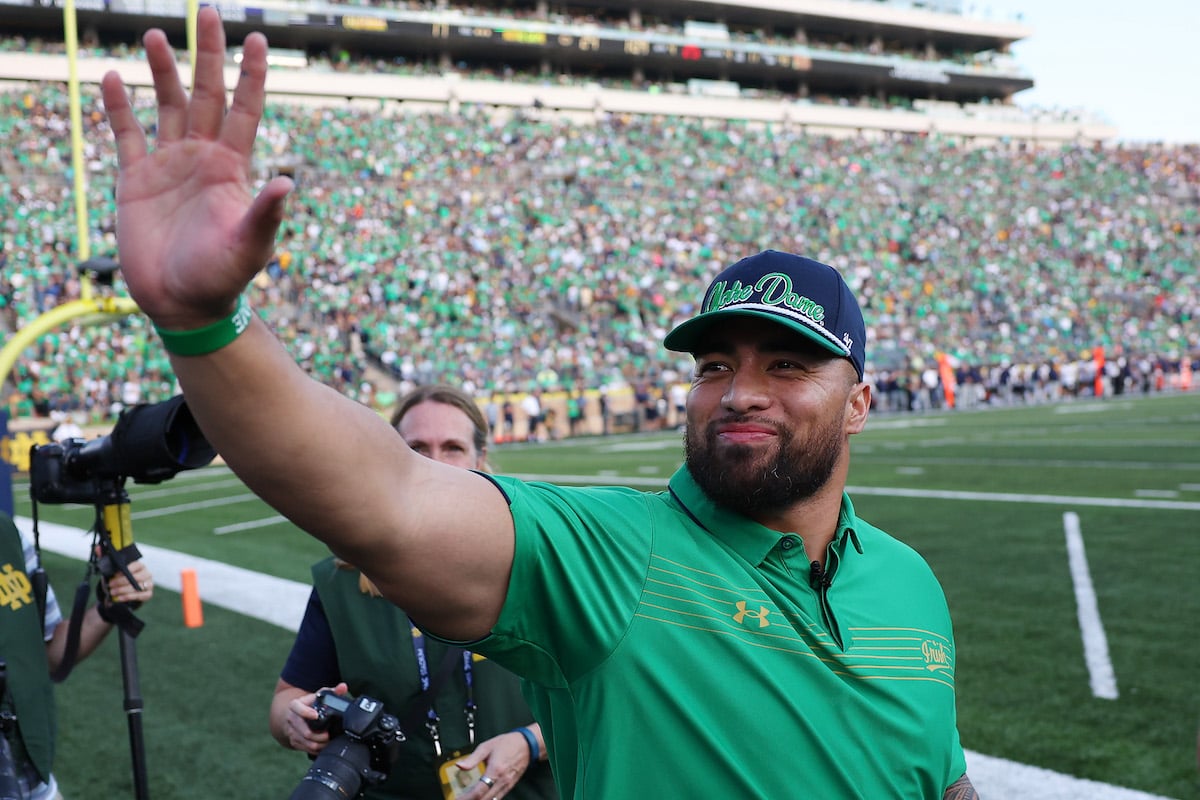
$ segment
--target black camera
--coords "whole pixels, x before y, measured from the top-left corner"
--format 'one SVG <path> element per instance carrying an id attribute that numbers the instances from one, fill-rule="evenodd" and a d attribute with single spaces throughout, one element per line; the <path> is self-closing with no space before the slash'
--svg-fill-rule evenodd
<path id="1" fill-rule="evenodd" d="M 399 754 L 401 744 L 406 740 L 396 717 L 386 712 L 382 702 L 364 695 L 353 699 L 324 690 L 318 692 L 315 705 L 319 717 L 308 724 L 315 730 L 329 730 L 332 739 L 318 755 L 291 795 L 289 800 L 321 800 L 325 798 L 357 798 L 365 788 L 376 785 L 384 780 Z"/>
<path id="2" fill-rule="evenodd" d="M 127 478 L 139 483 L 158 483 L 174 476 L 177 472 L 204 466 L 216 456 L 216 451 L 205 439 L 181 395 L 177 395 L 169 400 L 154 404 L 140 404 L 123 411 L 110 435 L 93 440 L 71 439 L 59 443 L 36 446 L 31 450 L 30 469 L 30 488 L 34 501 L 52 504 L 71 503 L 87 504 L 100 502 L 103 483 L 110 481 L 122 481 Z"/>

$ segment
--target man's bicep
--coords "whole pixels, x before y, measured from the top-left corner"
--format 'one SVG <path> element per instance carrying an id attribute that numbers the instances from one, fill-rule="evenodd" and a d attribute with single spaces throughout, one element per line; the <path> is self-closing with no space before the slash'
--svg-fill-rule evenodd
<path id="1" fill-rule="evenodd" d="M 491 480 L 480 474 L 422 458 L 421 474 L 403 493 L 390 498 L 391 527 L 384 528 L 364 552 L 361 562 L 352 554 L 337 553 L 369 576 L 388 599 L 405 610 L 421 628 L 451 641 L 474 641 L 488 634 L 498 617 L 507 591 L 514 553 L 513 522 L 506 496 Z"/>

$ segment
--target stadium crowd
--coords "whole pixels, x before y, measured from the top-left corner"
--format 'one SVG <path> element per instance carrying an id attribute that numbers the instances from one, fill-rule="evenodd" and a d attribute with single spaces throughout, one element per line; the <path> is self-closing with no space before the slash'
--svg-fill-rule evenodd
<path id="1" fill-rule="evenodd" d="M 632 388 L 663 412 L 670 385 L 688 380 L 690 365 L 659 346 L 664 332 L 693 311 L 698 298 L 683 292 L 748 253 L 769 247 L 806 254 L 842 269 L 863 304 L 869 328 L 869 364 L 884 409 L 919 409 L 943 403 L 939 354 L 957 371 L 960 404 L 1025 401 L 1092 392 L 1093 348 L 1106 348 L 1111 391 L 1160 389 L 1200 356 L 1200 148 L 1161 145 L 1039 149 L 1012 142 L 979 147 L 936 137 L 874 136 L 827 138 L 796 129 L 663 117 L 612 117 L 580 122 L 468 106 L 453 114 L 277 103 L 270 104 L 259 136 L 262 177 L 285 170 L 298 181 L 274 260 L 252 288 L 250 301 L 315 376 L 358 400 L 380 406 L 409 385 L 442 381 L 480 395 Z M 67 91 L 59 84 L 0 91 L 0 132 L 9 144 L 0 157 L 11 190 L 0 196 L 0 325 L 6 336 L 84 291 L 76 267 Z M 164 399 L 175 391 L 169 363 L 146 321 L 134 315 L 112 325 L 64 327 L 43 337 L 18 360 L 7 405 L 12 416 L 80 412 L 99 422 L 133 402 Z M 113 190 L 115 154 L 95 92 L 85 85 L 82 115 L 92 254 L 115 253 Z M 379 375 L 397 382 L 386 392 Z"/>

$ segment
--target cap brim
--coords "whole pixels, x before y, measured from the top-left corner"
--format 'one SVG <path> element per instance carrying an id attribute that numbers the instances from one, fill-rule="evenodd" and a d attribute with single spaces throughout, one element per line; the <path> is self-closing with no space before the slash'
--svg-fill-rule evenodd
<path id="1" fill-rule="evenodd" d="M 679 352 L 695 353 L 698 345 L 713 326 L 736 316 L 763 319 L 777 324 L 801 335 L 835 355 L 848 359 L 852 358 L 848 348 L 819 331 L 793 319 L 770 311 L 743 307 L 732 307 L 705 313 L 684 322 L 668 333 L 663 342 L 667 349 Z"/>

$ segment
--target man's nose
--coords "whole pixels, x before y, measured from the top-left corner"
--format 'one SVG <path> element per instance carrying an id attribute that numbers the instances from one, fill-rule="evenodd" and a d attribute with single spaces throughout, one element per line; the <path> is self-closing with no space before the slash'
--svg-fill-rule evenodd
<path id="1" fill-rule="evenodd" d="M 765 408 L 771 402 L 767 387 L 766 376 L 756 370 L 736 370 L 731 377 L 726 391 L 722 398 L 722 403 L 725 408 L 738 413 Z"/>

